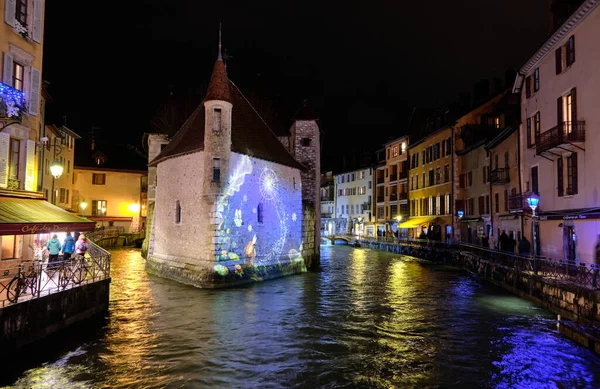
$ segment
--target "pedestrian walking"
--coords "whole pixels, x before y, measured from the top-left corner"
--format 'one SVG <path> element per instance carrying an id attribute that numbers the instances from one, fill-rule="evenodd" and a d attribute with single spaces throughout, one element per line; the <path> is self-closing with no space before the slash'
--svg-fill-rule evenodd
<path id="1" fill-rule="evenodd" d="M 57 234 L 53 234 L 52 239 L 49 240 L 46 246 L 49 252 L 49 261 L 50 263 L 58 261 L 58 257 L 61 249 L 61 245 L 59 240 L 58 239 Z"/>
<path id="2" fill-rule="evenodd" d="M 70 232 L 67 232 L 67 235 L 63 243 L 62 249 L 63 255 L 63 260 L 65 261 L 69 260 L 71 256 L 75 250 L 75 239 L 72 237 Z"/>
<path id="3" fill-rule="evenodd" d="M 528 256 L 530 255 L 530 244 L 526 237 L 524 236 L 523 236 L 519 243 L 518 248 L 519 255 Z"/>
<path id="4" fill-rule="evenodd" d="M 79 255 L 84 256 L 88 249 L 88 242 L 84 234 L 80 234 L 79 238 L 76 243 L 75 246 L 75 252 L 79 257 Z"/>
<path id="5" fill-rule="evenodd" d="M 600 268 L 600 235 L 599 233 L 595 249 L 595 262 L 593 265 L 594 270 L 593 271 L 593 288 L 596 289 L 598 288 L 597 284 L 597 280 L 598 272 Z"/>

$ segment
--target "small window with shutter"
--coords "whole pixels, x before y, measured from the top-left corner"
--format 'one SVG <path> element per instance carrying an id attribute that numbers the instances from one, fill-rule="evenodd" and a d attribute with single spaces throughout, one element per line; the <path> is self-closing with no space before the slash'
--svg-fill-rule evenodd
<path id="1" fill-rule="evenodd" d="M 539 67 L 535 69 L 534 74 L 534 92 L 535 92 L 539 91 L 540 85 Z"/>
<path id="2" fill-rule="evenodd" d="M 182 214 L 181 205 L 179 200 L 177 200 L 175 204 L 175 223 L 177 224 L 181 224 L 182 220 Z"/>
<path id="3" fill-rule="evenodd" d="M 22 26 L 26 27 L 27 25 L 27 0 L 16 0 L 16 7 L 15 18 Z"/>
<path id="4" fill-rule="evenodd" d="M 220 108 L 215 108 L 213 114 L 213 131 L 217 132 L 222 130 L 222 112 Z"/>
<path id="5" fill-rule="evenodd" d="M 24 87 L 24 66 L 16 62 L 13 62 L 13 80 L 12 84 L 14 89 L 21 91 L 23 91 Z"/>

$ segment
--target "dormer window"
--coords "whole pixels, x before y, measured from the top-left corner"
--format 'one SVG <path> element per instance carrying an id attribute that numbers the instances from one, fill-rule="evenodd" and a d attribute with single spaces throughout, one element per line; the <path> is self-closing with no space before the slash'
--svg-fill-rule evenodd
<path id="1" fill-rule="evenodd" d="M 215 108 L 213 112 L 213 131 L 221 131 L 222 119 L 222 112 L 220 108 Z"/>

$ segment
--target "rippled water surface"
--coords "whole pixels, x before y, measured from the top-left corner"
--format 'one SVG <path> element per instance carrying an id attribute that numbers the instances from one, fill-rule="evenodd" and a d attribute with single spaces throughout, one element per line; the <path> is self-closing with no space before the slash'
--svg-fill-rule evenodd
<path id="1" fill-rule="evenodd" d="M 110 311 L 105 320 L 72 330 L 42 344 L 43 351 L 27 353 L 12 365 L 3 364 L 0 386 L 30 388 L 165 388 L 296 388 L 380 387 L 435 388 L 439 387 L 526 388 L 600 388 L 600 359 L 557 333 L 555 317 L 527 302 L 481 282 L 464 272 L 398 255 L 343 246 L 322 246 L 322 272 L 303 274 L 230 290 L 200 290 L 148 275 L 138 251 L 115 251 L 113 255 Z"/>

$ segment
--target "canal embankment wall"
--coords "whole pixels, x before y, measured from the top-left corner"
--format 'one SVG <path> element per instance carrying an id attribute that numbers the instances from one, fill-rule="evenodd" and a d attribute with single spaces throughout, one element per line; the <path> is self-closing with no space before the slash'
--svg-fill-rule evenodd
<path id="1" fill-rule="evenodd" d="M 103 280 L 83 285 L 4 307 L 0 311 L 0 350 L 18 349 L 35 342 L 64 329 L 76 323 L 108 312 L 110 277 Z"/>
<path id="2" fill-rule="evenodd" d="M 455 248 L 412 245 L 398 243 L 364 240 L 360 240 L 361 247 L 397 253 L 428 260 L 433 262 L 455 266 L 475 274 L 482 279 L 492 283 L 518 296 L 529 300 L 541 307 L 560 316 L 559 323 L 559 329 L 561 333 L 600 355 L 600 334 L 595 331 L 596 326 L 600 324 L 600 295 L 598 291 L 553 279 L 546 278 L 531 272 L 497 263 L 482 256 Z"/>

